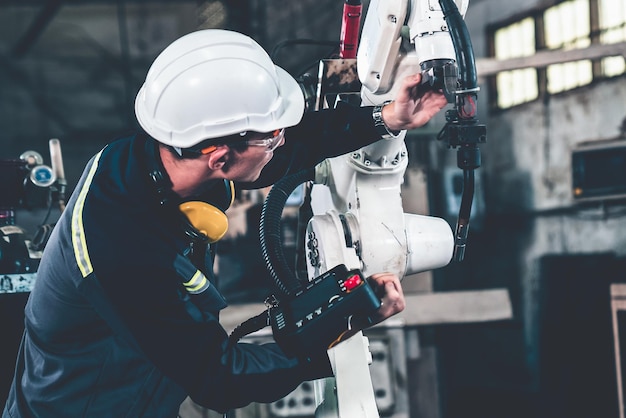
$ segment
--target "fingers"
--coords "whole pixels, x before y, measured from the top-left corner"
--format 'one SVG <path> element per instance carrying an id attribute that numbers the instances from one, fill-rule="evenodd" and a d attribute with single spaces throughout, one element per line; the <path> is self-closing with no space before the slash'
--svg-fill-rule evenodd
<path id="1" fill-rule="evenodd" d="M 402 87 L 398 92 L 392 107 L 387 105 L 383 110 L 383 118 L 388 127 L 395 130 L 408 129 L 413 129 L 424 125 L 447 104 L 446 96 L 440 91 L 435 91 L 427 84 L 421 84 L 422 76 L 419 72 L 404 78 Z"/>
<path id="2" fill-rule="evenodd" d="M 390 273 L 377 273 L 370 276 L 368 280 L 376 282 L 376 287 L 383 290 L 386 290 L 386 286 L 390 283 L 395 287 L 400 287 L 400 281 L 396 274 Z"/>
<path id="3" fill-rule="evenodd" d="M 390 273 L 378 273 L 371 276 L 369 279 L 374 282 L 377 293 L 382 303 L 376 315 L 376 322 L 382 321 L 404 310 L 405 308 L 405 299 L 400 281 L 397 275 Z"/>
<path id="4" fill-rule="evenodd" d="M 416 86 L 420 85 L 422 78 L 422 77 L 421 73 L 416 73 L 412 75 L 406 76 L 404 80 L 405 88 L 409 89 Z"/>
<path id="5" fill-rule="evenodd" d="M 402 88 L 397 92 L 395 100 L 390 104 L 382 108 L 382 118 L 389 129 L 394 130 L 402 130 L 418 128 L 424 125 L 447 104 L 446 96 L 440 91 L 435 91 L 431 89 L 429 85 L 421 85 L 422 75 L 418 73 L 404 77 Z"/>
<path id="6" fill-rule="evenodd" d="M 405 307 L 405 301 L 402 289 L 399 283 L 393 281 L 385 282 L 385 295 L 383 299 L 383 307 L 385 307 L 389 316 L 401 312 Z"/>
<path id="7" fill-rule="evenodd" d="M 394 100 L 401 102 L 407 101 L 414 100 L 415 94 L 421 82 L 422 77 L 420 73 L 417 73 L 412 75 L 406 76 L 403 80 L 403 85 L 399 90 L 397 96 Z"/>

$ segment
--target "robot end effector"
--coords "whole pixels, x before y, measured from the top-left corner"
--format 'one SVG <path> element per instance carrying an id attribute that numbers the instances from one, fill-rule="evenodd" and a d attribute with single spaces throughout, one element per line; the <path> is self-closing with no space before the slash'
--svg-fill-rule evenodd
<path id="1" fill-rule="evenodd" d="M 453 103 L 458 81 L 457 59 L 447 19 L 451 13 L 436 0 L 372 0 L 363 27 L 357 61 L 359 77 L 363 85 L 362 96 L 374 105 L 389 99 L 395 95 L 396 82 L 415 72 L 415 68 L 420 67 L 423 76 L 422 85 L 435 89 L 443 89 L 449 103 Z M 462 19 L 467 9 L 469 0 L 455 0 L 459 13 L 458 17 Z"/>

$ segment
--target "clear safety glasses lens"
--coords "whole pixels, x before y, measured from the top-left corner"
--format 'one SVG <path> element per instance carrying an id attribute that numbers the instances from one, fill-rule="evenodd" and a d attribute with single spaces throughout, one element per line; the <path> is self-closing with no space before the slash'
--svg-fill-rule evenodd
<path id="1" fill-rule="evenodd" d="M 276 149 L 281 143 L 284 137 L 284 129 L 277 129 L 270 134 L 267 138 L 259 139 L 252 139 L 246 141 L 249 146 L 260 146 L 266 148 L 266 152 L 270 152 Z"/>

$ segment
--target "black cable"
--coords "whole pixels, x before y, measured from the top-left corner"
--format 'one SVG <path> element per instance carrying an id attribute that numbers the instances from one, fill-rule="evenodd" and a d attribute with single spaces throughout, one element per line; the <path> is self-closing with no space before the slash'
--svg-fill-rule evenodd
<path id="1" fill-rule="evenodd" d="M 40 225 L 41 226 L 47 223 L 48 220 L 51 213 L 52 207 L 53 206 L 52 201 L 52 190 L 49 190 L 47 201 L 47 211 L 45 216 Z"/>
<path id="2" fill-rule="evenodd" d="M 265 201 L 262 209 L 260 225 L 260 237 L 262 253 L 268 270 L 274 282 L 278 299 L 292 295 L 295 289 L 299 288 L 299 283 L 294 272 L 290 267 L 283 252 L 281 221 L 283 209 L 288 198 L 295 188 L 303 183 L 314 179 L 315 169 L 311 168 L 283 178 L 274 184 Z"/>
<path id="3" fill-rule="evenodd" d="M 233 330 L 229 336 L 228 341 L 228 347 L 230 348 L 234 346 L 239 340 L 245 336 L 262 329 L 265 327 L 270 325 L 269 320 L 269 313 L 267 310 L 245 321 L 239 325 Z"/>
<path id="4" fill-rule="evenodd" d="M 440 5 L 450 32 L 456 54 L 462 89 L 472 89 L 477 87 L 477 77 L 474 54 L 470 36 L 466 25 L 456 5 L 453 0 L 439 0 Z"/>
<path id="5" fill-rule="evenodd" d="M 45 215 L 42 221 L 34 235 L 31 241 L 31 248 L 36 251 L 42 251 L 47 243 L 51 234 L 55 224 L 48 224 L 49 217 L 50 217 L 53 205 L 53 190 L 49 188 L 49 194 L 47 200 L 47 210 Z"/>
<path id="6" fill-rule="evenodd" d="M 31 242 L 31 247 L 36 251 L 42 251 L 47 243 L 50 237 L 55 225 L 53 224 L 44 224 L 39 227 L 34 236 Z"/>

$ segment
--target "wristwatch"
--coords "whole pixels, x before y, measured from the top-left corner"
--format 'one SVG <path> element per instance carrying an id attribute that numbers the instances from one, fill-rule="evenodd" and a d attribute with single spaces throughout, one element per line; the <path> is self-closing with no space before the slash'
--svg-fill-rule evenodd
<path id="1" fill-rule="evenodd" d="M 386 101 L 379 105 L 374 106 L 373 110 L 372 115 L 374 122 L 375 127 L 380 136 L 384 139 L 389 139 L 398 137 L 402 130 L 394 131 L 390 130 L 385 123 L 382 117 L 382 111 L 383 107 L 392 102 L 390 101 Z"/>

